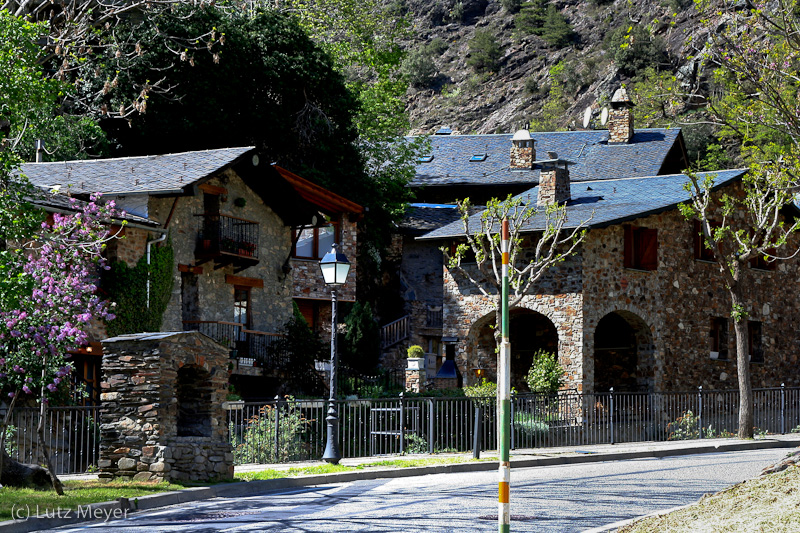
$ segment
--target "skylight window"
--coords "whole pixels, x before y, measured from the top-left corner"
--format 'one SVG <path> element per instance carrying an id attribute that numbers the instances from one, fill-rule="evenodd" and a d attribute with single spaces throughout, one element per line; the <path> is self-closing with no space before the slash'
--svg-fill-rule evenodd
<path id="1" fill-rule="evenodd" d="M 424 155 L 426 156 L 422 156 L 418 157 L 418 162 L 423 163 L 427 163 L 431 162 L 434 158 L 434 156 L 432 155 Z"/>
<path id="2" fill-rule="evenodd" d="M 472 162 L 481 162 L 486 160 L 487 158 L 487 154 L 483 153 L 485 154 L 473 154 L 469 161 Z"/>

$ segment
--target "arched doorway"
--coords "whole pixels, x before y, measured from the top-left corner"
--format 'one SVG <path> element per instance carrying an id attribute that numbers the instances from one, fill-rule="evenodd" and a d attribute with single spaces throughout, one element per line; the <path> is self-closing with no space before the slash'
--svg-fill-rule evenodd
<path id="1" fill-rule="evenodd" d="M 520 392 L 528 392 L 528 387 L 525 378 L 532 364 L 534 354 L 541 349 L 558 356 L 558 335 L 555 325 L 543 314 L 528 309 L 518 308 L 510 311 L 511 373 L 511 386 Z M 479 326 L 474 346 L 477 354 L 478 366 L 496 368 L 495 320 L 493 314 L 484 318 Z"/>
<path id="2" fill-rule="evenodd" d="M 603 393 L 613 387 L 616 392 L 631 392 L 651 390 L 653 385 L 654 349 L 650 328 L 642 318 L 629 311 L 620 310 L 609 313 L 600 320 L 595 331 L 594 376 L 594 391 Z"/>

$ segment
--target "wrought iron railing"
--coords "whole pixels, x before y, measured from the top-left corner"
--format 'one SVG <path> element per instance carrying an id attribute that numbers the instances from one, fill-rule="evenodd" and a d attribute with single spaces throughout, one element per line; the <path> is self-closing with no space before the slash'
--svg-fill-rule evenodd
<path id="1" fill-rule="evenodd" d="M 243 333 L 243 325 L 239 323 L 220 321 L 183 321 L 184 331 L 199 331 L 205 334 L 224 346 L 232 350 L 237 349 L 237 342 L 244 340 Z"/>
<path id="2" fill-rule="evenodd" d="M 213 256 L 219 254 L 229 254 L 241 257 L 258 259 L 259 229 L 259 223 L 257 222 L 221 214 L 201 214 L 202 220 L 201 228 L 198 234 L 197 249 L 197 256 Z"/>
<path id="3" fill-rule="evenodd" d="M 442 307 L 428 307 L 426 314 L 426 327 L 431 328 L 443 328 L 443 311 Z"/>
<path id="4" fill-rule="evenodd" d="M 556 394 L 516 394 L 512 401 L 512 449 L 632 442 L 661 441 L 736 436 L 738 420 L 738 390 L 706 391 L 700 389 L 691 392 L 646 393 L 606 393 L 586 394 L 569 391 Z M 337 400 L 335 404 L 340 421 L 339 446 L 344 458 L 406 453 L 459 452 L 497 449 L 495 398 L 401 398 Z M 293 400 L 271 402 L 245 403 L 229 413 L 228 423 L 237 463 L 307 460 L 320 458 L 325 447 L 325 421 L 327 405 L 326 400 Z M 800 388 L 780 388 L 754 390 L 755 423 L 758 433 L 784 434 L 800 426 Z"/>
<path id="5" fill-rule="evenodd" d="M 285 336 L 281 334 L 245 329 L 243 324 L 223 321 L 183 321 L 185 331 L 200 331 L 231 350 L 231 356 L 237 358 L 242 366 L 257 366 L 268 369 L 286 363 L 289 355 L 282 347 L 280 342 Z"/>
<path id="6" fill-rule="evenodd" d="M 408 315 L 382 326 L 380 330 L 381 338 L 381 347 L 386 348 L 390 347 L 409 337 L 409 332 L 410 320 Z"/>

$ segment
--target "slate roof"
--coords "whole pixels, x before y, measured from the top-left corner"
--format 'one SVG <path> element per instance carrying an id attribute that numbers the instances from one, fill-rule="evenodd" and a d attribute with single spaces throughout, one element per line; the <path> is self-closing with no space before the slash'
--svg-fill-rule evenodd
<path id="1" fill-rule="evenodd" d="M 90 194 L 96 192 L 112 194 L 178 193 L 188 186 L 231 165 L 239 158 L 251 151 L 253 147 L 231 148 L 149 156 L 90 160 L 67 161 L 47 163 L 27 163 L 22 165 L 21 170 L 34 185 L 50 190 L 56 185 L 62 185 L 62 192 L 66 191 L 69 184 L 71 194 Z"/>
<path id="2" fill-rule="evenodd" d="M 444 204 L 420 204 L 410 204 L 402 221 L 400 222 L 399 227 L 407 233 L 413 233 L 422 234 L 451 223 L 460 220 L 460 215 L 456 205 Z"/>
<path id="3" fill-rule="evenodd" d="M 603 227 L 666 211 L 690 199 L 689 194 L 683 187 L 689 180 L 687 176 L 682 174 L 576 182 L 571 182 L 571 199 L 567 204 L 567 221 L 564 228 L 575 227 L 587 221 L 587 227 Z M 714 175 L 714 189 L 725 186 L 740 179 L 745 173 L 746 169 L 736 169 L 702 173 L 698 176 Z M 419 238 L 427 240 L 463 236 L 463 223 L 456 222 L 437 229 Z M 540 211 L 522 230 L 532 232 L 544 229 L 546 224 L 544 212 Z M 536 202 L 539 187 L 535 187 L 518 196 L 529 202 Z M 477 230 L 480 226 L 480 214 L 470 217 L 470 230 Z"/>
<path id="4" fill-rule="evenodd" d="M 55 194 L 40 188 L 41 195 L 28 199 L 31 203 L 45 209 L 49 208 L 60 211 L 76 212 L 81 209 L 87 202 L 76 199 L 73 202 L 71 198 L 63 194 Z M 157 227 L 159 222 L 129 213 L 125 213 L 120 219 L 149 226 Z"/>
<path id="5" fill-rule="evenodd" d="M 587 181 L 601 179 L 610 176 L 617 178 L 659 175 L 669 152 L 676 143 L 680 133 L 680 129 L 641 129 L 636 131 L 630 143 L 608 145 L 608 131 L 600 130 L 556 132 L 530 132 L 535 144 L 537 159 L 547 159 L 546 151 L 555 151 L 560 158 L 575 162 L 570 171 L 573 181 Z M 429 137 L 433 149 L 430 155 L 434 156 L 430 163 L 417 163 L 415 178 L 410 182 L 410 187 L 464 185 L 538 184 L 539 170 L 509 170 L 512 134 L 495 134 L 490 135 L 435 135 Z M 477 154 L 487 154 L 485 161 L 469 162 L 470 157 Z"/>

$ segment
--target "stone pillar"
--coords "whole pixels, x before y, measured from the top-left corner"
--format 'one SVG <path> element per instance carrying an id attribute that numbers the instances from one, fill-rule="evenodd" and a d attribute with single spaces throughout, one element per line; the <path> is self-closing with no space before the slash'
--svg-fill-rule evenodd
<path id="1" fill-rule="evenodd" d="M 405 387 L 407 391 L 419 393 L 424 391 L 424 383 L 426 378 L 425 373 L 425 358 L 407 358 L 407 364 L 405 382 Z"/>
<path id="2" fill-rule="evenodd" d="M 571 197 L 569 172 L 566 165 L 562 168 L 558 167 L 557 164 L 549 164 L 542 168 L 540 174 L 538 192 L 537 204 L 541 206 L 551 205 L 555 203 L 562 204 L 568 201 Z"/>
<path id="3" fill-rule="evenodd" d="M 102 341 L 104 350 L 102 369 L 100 424 L 101 437 L 99 466 L 101 479 L 120 478 L 130 480 L 196 480 L 229 479 L 233 477 L 233 457 L 228 438 L 227 419 L 222 405 L 227 393 L 229 373 L 228 350 L 200 332 L 151 333 L 119 336 Z"/>
<path id="4" fill-rule="evenodd" d="M 620 87 L 614 94 L 610 106 L 607 126 L 609 133 L 608 144 L 628 143 L 634 134 L 634 122 L 632 110 L 633 104 L 629 98 L 624 87 Z"/>

